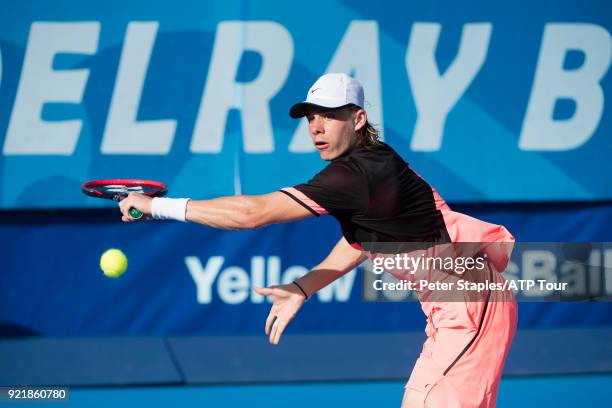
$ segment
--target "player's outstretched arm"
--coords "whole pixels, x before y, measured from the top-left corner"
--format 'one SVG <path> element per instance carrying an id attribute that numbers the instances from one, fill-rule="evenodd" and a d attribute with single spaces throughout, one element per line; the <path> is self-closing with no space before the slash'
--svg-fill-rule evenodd
<path id="1" fill-rule="evenodd" d="M 233 230 L 252 229 L 271 224 L 300 220 L 313 215 L 310 211 L 299 204 L 285 194 L 278 192 L 273 192 L 268 194 L 259 195 L 223 197 L 210 200 L 189 201 L 186 214 L 187 220 L 216 228 Z"/>
<path id="2" fill-rule="evenodd" d="M 285 194 L 278 192 L 273 192 L 268 194 L 258 195 L 247 195 L 223 197 L 207 200 L 200 200 L 156 199 L 157 200 L 167 200 L 164 205 L 169 205 L 170 209 L 168 218 L 194 222 L 220 229 L 229 230 L 238 230 L 251 229 L 275 223 L 299 220 L 313 215 L 310 211 L 299 204 Z M 131 193 L 119 203 L 123 221 L 128 222 L 135 220 L 129 215 L 129 209 L 133 207 L 141 211 L 150 219 L 156 210 L 152 199 L 146 195 L 135 193 Z M 183 205 L 175 209 L 171 207 L 179 204 Z M 158 201 L 159 204 L 165 201 Z"/>
<path id="3" fill-rule="evenodd" d="M 281 336 L 289 323 L 297 313 L 308 296 L 321 289 L 348 272 L 365 260 L 365 256 L 358 250 L 352 247 L 343 237 L 338 242 L 326 259 L 302 277 L 290 284 L 272 286 L 268 288 L 254 288 L 255 292 L 272 298 L 273 304 L 265 324 L 265 332 L 271 344 L 278 344 Z"/>

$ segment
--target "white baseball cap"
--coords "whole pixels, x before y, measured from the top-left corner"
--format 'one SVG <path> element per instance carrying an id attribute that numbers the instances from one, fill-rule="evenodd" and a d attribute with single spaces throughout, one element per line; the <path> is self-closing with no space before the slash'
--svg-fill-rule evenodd
<path id="1" fill-rule="evenodd" d="M 320 77 L 311 87 L 308 91 L 307 96 L 305 101 L 293 105 L 290 110 L 290 116 L 293 118 L 299 118 L 306 115 L 309 107 L 338 108 L 352 104 L 357 106 L 363 109 L 364 103 L 364 93 L 363 88 L 359 82 L 351 77 L 343 73 L 329 73 Z"/>

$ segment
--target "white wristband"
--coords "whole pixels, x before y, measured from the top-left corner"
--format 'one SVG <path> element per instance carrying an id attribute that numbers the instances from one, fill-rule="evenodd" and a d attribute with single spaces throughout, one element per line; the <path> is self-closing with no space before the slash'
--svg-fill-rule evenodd
<path id="1" fill-rule="evenodd" d="M 179 199 L 155 197 L 152 201 L 151 206 L 151 214 L 153 219 L 166 220 L 175 220 L 185 222 L 186 220 L 186 214 L 187 204 L 190 199 L 188 198 L 179 198 Z"/>

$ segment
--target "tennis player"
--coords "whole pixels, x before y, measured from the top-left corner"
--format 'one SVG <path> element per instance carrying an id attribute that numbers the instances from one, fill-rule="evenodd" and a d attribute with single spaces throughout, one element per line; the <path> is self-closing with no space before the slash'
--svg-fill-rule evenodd
<path id="1" fill-rule="evenodd" d="M 307 117 L 312 140 L 322 159 L 330 163 L 308 182 L 263 195 L 223 197 L 209 200 L 152 198 L 134 192 L 119 203 L 123 222 L 135 221 L 127 212 L 134 207 L 153 218 L 194 222 L 225 230 L 252 229 L 271 224 L 330 214 L 339 221 L 343 234 L 327 257 L 305 275 L 290 284 L 254 289 L 258 294 L 272 297 L 273 303 L 264 328 L 271 344 L 278 344 L 285 329 L 308 297 L 356 267 L 372 254 L 363 250 L 363 243 L 450 242 L 479 242 L 511 244 L 496 251 L 490 251 L 487 265 L 490 281 L 504 282 L 502 273 L 509 259 L 513 237 L 503 226 L 493 225 L 453 211 L 444 201 L 391 147 L 379 140 L 377 130 L 369 123 L 364 106 L 364 90 L 358 82 L 345 74 L 331 73 L 320 77 L 309 90 L 305 101 L 294 105 L 290 110 L 291 118 Z M 479 301 L 428 301 L 421 295 L 421 305 L 427 319 L 427 339 L 405 388 L 402 407 L 494 407 L 504 362 L 514 334 L 517 320 L 517 306 L 511 291 L 490 291 Z"/>

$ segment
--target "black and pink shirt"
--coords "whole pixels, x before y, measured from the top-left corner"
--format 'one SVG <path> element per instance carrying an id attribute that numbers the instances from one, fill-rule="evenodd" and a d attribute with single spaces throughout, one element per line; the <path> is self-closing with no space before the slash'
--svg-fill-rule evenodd
<path id="1" fill-rule="evenodd" d="M 317 215 L 330 214 L 340 222 L 343 234 L 349 243 L 380 242 L 448 242 L 442 213 L 437 209 L 431 187 L 409 167 L 405 161 L 387 144 L 381 142 L 378 146 L 356 148 L 331 162 L 309 182 L 280 190 Z"/>
<path id="2" fill-rule="evenodd" d="M 376 146 L 356 148 L 330 162 L 325 168 L 306 183 L 282 189 L 283 192 L 316 215 L 331 214 L 340 222 L 343 235 L 352 246 L 361 247 L 364 243 L 391 242 L 405 243 L 420 242 L 450 243 L 461 242 L 475 242 L 490 243 L 495 242 L 514 243 L 514 237 L 501 225 L 491 224 L 452 210 L 434 189 L 415 172 L 407 164 L 391 147 L 383 142 Z M 511 246 L 504 246 L 504 250 L 495 256 L 497 268 L 503 270 L 509 259 Z"/>

